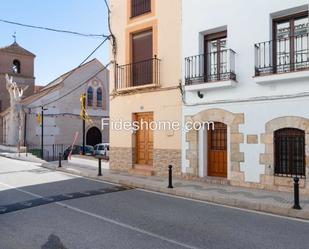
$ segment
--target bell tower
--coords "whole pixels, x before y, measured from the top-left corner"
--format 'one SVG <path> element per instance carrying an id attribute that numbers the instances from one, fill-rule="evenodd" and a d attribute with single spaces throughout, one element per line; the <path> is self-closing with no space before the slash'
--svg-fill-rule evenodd
<path id="1" fill-rule="evenodd" d="M 0 112 L 4 111 L 9 107 L 10 103 L 9 94 L 6 88 L 5 74 L 8 74 L 9 76 L 13 76 L 14 80 L 17 84 L 23 88 L 28 87 L 24 94 L 24 97 L 31 96 L 34 92 L 34 86 L 35 82 L 34 71 L 34 63 L 35 55 L 27 50 L 21 47 L 16 41 L 16 37 L 14 34 L 14 41 L 11 45 L 1 48 L 0 49 Z"/>

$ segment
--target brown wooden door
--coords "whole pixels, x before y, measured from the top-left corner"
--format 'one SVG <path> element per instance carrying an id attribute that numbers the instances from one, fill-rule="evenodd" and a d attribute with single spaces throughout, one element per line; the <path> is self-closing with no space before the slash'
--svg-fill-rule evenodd
<path id="1" fill-rule="evenodd" d="M 208 147 L 207 145 L 208 151 L 208 176 L 227 177 L 227 126 L 224 124 L 219 122 L 215 122 L 214 129 L 209 129 L 208 132 Z"/>
<path id="2" fill-rule="evenodd" d="M 152 61 L 153 53 L 152 34 L 152 30 L 148 30 L 132 35 L 132 85 L 137 86 L 152 83 Z"/>
<path id="3" fill-rule="evenodd" d="M 153 161 L 153 132 L 151 129 L 147 129 L 146 125 L 140 126 L 140 128 L 136 133 L 136 163 L 139 164 L 148 165 L 152 165 Z M 137 113 L 136 116 L 136 120 L 141 124 L 142 122 L 146 123 L 145 122 L 149 123 L 153 121 L 153 113 Z"/>

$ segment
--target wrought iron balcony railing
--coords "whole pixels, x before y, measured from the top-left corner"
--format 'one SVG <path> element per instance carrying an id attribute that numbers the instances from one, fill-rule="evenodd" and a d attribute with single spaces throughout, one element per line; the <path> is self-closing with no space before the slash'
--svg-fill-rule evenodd
<path id="1" fill-rule="evenodd" d="M 309 68 L 309 50 L 308 39 L 309 33 L 295 36 L 290 36 L 285 38 L 268 41 L 255 44 L 255 76 L 267 75 L 270 74 L 283 73 L 297 71 L 307 69 Z"/>
<path id="2" fill-rule="evenodd" d="M 222 50 L 218 52 L 213 52 L 205 54 L 198 55 L 185 58 L 185 84 L 188 85 L 198 83 L 207 82 L 205 83 L 211 82 L 229 80 L 236 80 L 235 67 L 235 52 L 231 49 L 225 49 L 227 50 Z"/>
<path id="3" fill-rule="evenodd" d="M 160 80 L 160 60 L 155 57 L 151 59 L 143 61 L 133 63 L 119 66 L 117 64 L 116 71 L 116 90 L 120 90 L 133 87 L 137 87 L 151 85 L 160 86 L 159 78 Z"/>

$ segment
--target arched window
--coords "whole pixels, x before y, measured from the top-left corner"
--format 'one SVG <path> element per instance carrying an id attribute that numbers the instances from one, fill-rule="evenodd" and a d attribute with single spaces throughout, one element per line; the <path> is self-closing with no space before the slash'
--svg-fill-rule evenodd
<path id="1" fill-rule="evenodd" d="M 87 105 L 89 106 L 93 106 L 93 91 L 92 87 L 89 87 L 87 91 Z"/>
<path id="2" fill-rule="evenodd" d="M 96 93 L 97 97 L 97 107 L 102 107 L 102 89 L 100 88 L 97 89 L 97 95 Z"/>
<path id="3" fill-rule="evenodd" d="M 14 73 L 19 74 L 20 74 L 21 70 L 21 66 L 20 61 L 15 59 L 13 62 L 12 68 Z"/>
<path id="4" fill-rule="evenodd" d="M 301 176 L 305 176 L 305 133 L 303 130 L 292 128 L 283 128 L 275 131 L 274 136 L 274 141 L 275 171 L 275 175 L 286 176 L 294 176 L 296 175 Z"/>

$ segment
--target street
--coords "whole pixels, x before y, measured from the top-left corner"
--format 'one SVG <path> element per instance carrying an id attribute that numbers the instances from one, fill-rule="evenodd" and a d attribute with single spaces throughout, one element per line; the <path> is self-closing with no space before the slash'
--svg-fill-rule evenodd
<path id="1" fill-rule="evenodd" d="M 57 249 L 64 248 L 68 249 L 137 248 L 214 248 L 218 249 L 233 248 L 270 248 L 274 249 L 295 248 L 309 249 L 309 222 L 296 220 L 236 209 L 144 191 L 139 189 L 131 189 L 41 168 L 38 164 L 4 158 L 0 158 L 0 249 L 7 249 Z"/>

